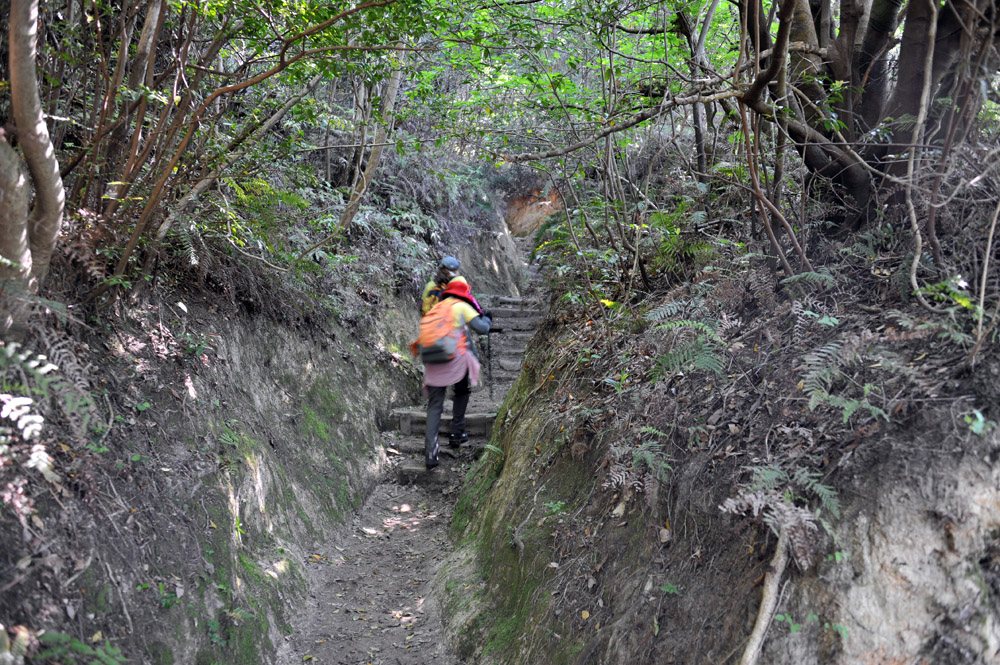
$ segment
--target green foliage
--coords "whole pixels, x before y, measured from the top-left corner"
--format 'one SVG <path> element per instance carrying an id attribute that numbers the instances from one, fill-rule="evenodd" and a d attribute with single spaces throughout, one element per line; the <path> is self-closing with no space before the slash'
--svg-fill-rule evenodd
<path id="1" fill-rule="evenodd" d="M 676 300 L 667 302 L 653 309 L 646 313 L 645 318 L 651 322 L 660 322 L 680 314 L 686 310 L 689 305 L 689 301 L 685 300 Z"/>
<path id="2" fill-rule="evenodd" d="M 40 662 L 48 660 L 63 663 L 67 665 L 122 665 L 128 661 L 123 657 L 120 649 L 111 645 L 110 641 L 105 640 L 104 645 L 91 646 L 69 635 L 52 632 L 47 632 L 39 635 L 38 640 L 44 647 L 34 658 Z"/>
<path id="3" fill-rule="evenodd" d="M 948 312 L 943 316 L 931 319 L 916 318 L 912 314 L 896 310 L 887 311 L 887 316 L 896 322 L 900 327 L 917 335 L 932 335 L 963 348 L 970 348 L 975 342 L 975 338 L 967 332 L 961 321 L 953 315 L 954 311 Z M 971 323 L 971 318 L 966 321 Z"/>
<path id="4" fill-rule="evenodd" d="M 795 468 L 790 472 L 780 467 L 772 465 L 749 467 L 753 474 L 753 478 L 750 485 L 750 490 L 756 492 L 763 492 L 782 491 L 787 493 L 787 498 L 792 501 L 799 499 L 801 495 L 810 494 L 819 499 L 821 507 L 832 514 L 835 518 L 840 518 L 840 505 L 839 500 L 834 489 L 820 482 L 821 476 L 818 472 L 799 467 Z"/>
<path id="5" fill-rule="evenodd" d="M 747 467 L 752 474 L 752 482 L 739 488 L 735 496 L 726 499 L 720 507 L 723 512 L 737 514 L 748 512 L 754 517 L 760 517 L 776 536 L 783 531 L 788 532 L 789 542 L 796 561 L 802 570 L 809 568 L 815 555 L 816 544 L 812 536 L 820 524 L 826 533 L 835 538 L 833 527 L 824 516 L 824 511 L 836 518 L 840 518 L 840 501 L 834 489 L 822 483 L 819 473 L 802 468 L 794 468 L 790 471 L 777 465 Z M 815 510 L 810 510 L 809 505 L 815 498 L 819 504 Z"/>
<path id="6" fill-rule="evenodd" d="M 89 392 L 72 383 L 62 376 L 57 367 L 45 356 L 25 349 L 18 343 L 0 343 L 0 469 L 18 471 L 8 461 L 37 470 L 47 481 L 58 484 L 62 479 L 44 442 L 38 442 L 46 420 L 46 411 L 54 404 L 60 408 L 77 436 L 84 442 L 89 443 L 90 421 L 97 408 Z M 8 493 L 14 512 L 23 522 L 33 510 L 31 500 L 19 500 L 16 494 Z M 71 363 L 73 355 L 57 344 L 52 350 Z M 15 477 L 12 482 L 19 484 L 26 482 L 25 478 Z"/>
<path id="7" fill-rule="evenodd" d="M 602 486 L 618 489 L 630 488 L 638 492 L 644 492 L 655 498 L 659 485 L 667 481 L 672 468 L 662 444 L 654 441 L 643 441 L 633 445 L 625 444 L 617 444 L 610 447 L 607 457 L 608 477 Z"/>
<path id="8" fill-rule="evenodd" d="M 693 337 L 689 335 L 678 342 L 676 336 L 674 345 L 669 352 L 658 357 L 654 368 L 651 373 L 651 378 L 655 381 L 663 380 L 686 368 L 710 372 L 721 376 L 724 372 L 724 359 L 722 354 L 726 344 L 714 328 L 700 321 L 686 320 L 678 320 L 660 324 L 656 329 L 667 331 L 689 331 L 694 333 Z"/>
<path id="9" fill-rule="evenodd" d="M 997 425 L 994 421 L 985 419 L 982 413 L 978 409 L 974 409 L 971 413 L 964 415 L 964 419 L 972 433 L 981 436 Z"/>
<path id="10" fill-rule="evenodd" d="M 873 404 L 869 400 L 870 395 L 879 391 L 878 387 L 867 382 L 861 386 L 861 393 L 850 396 L 834 392 L 834 385 L 846 383 L 856 384 L 848 380 L 842 368 L 863 358 L 858 350 L 862 338 L 854 336 L 850 341 L 838 340 L 823 346 L 804 357 L 804 372 L 801 384 L 802 389 L 809 399 L 808 408 L 813 410 L 822 405 L 830 406 L 841 410 L 843 423 L 847 423 L 856 412 L 862 409 L 874 418 L 880 418 L 889 421 L 889 416 L 884 409 Z"/>
<path id="11" fill-rule="evenodd" d="M 708 215 L 705 210 L 693 210 L 699 204 L 690 196 L 678 196 L 675 209 L 670 212 L 655 212 L 650 214 L 647 222 L 649 228 L 648 243 L 652 245 L 656 252 L 650 263 L 650 269 L 655 272 L 663 272 L 673 279 L 685 279 L 707 265 L 716 258 L 715 248 L 706 238 L 697 234 L 694 230 L 707 221 Z"/>
<path id="12" fill-rule="evenodd" d="M 564 514 L 566 511 L 564 501 L 547 501 L 543 503 L 543 505 L 546 511 L 546 515 L 550 516 Z"/>
<path id="13" fill-rule="evenodd" d="M 946 305 L 957 306 L 963 309 L 977 312 L 978 310 L 973 298 L 968 292 L 968 282 L 956 275 L 938 283 L 921 288 L 919 292 L 933 300 Z"/>
<path id="14" fill-rule="evenodd" d="M 669 595 L 679 596 L 683 591 L 685 587 L 676 585 L 668 581 L 668 582 L 660 587 L 660 590 Z"/>
<path id="15" fill-rule="evenodd" d="M 498 463 L 502 465 L 505 457 L 503 450 L 497 446 L 492 444 L 486 444 L 484 447 L 484 451 L 494 458 Z"/>
<path id="16" fill-rule="evenodd" d="M 792 275 L 781 280 L 780 284 L 814 285 L 823 288 L 832 288 L 836 286 L 838 279 L 827 266 L 822 266 L 813 272 L 806 271 Z"/>

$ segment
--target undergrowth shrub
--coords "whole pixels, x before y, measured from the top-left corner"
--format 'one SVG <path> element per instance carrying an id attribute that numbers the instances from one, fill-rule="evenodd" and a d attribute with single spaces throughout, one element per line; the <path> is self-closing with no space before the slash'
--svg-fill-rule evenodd
<path id="1" fill-rule="evenodd" d="M 739 515 L 748 511 L 753 518 L 761 518 L 776 536 L 783 530 L 789 534 L 789 540 L 796 563 L 803 572 L 810 567 L 817 551 L 816 533 L 820 525 L 831 538 L 834 534 L 832 525 L 824 515 L 824 511 L 839 520 L 840 514 L 840 501 L 834 489 L 820 482 L 820 473 L 798 467 L 789 469 L 776 465 L 748 467 L 752 474 L 750 483 L 740 487 L 736 495 L 725 500 L 719 507 L 722 512 Z M 809 507 L 815 501 L 816 507 Z"/>
<path id="2" fill-rule="evenodd" d="M 87 441 L 84 437 L 90 433 L 92 417 L 96 414 L 96 405 L 89 392 L 73 384 L 58 372 L 58 367 L 45 356 L 26 349 L 18 343 L 0 341 L 0 501 L 9 506 L 24 526 L 34 509 L 29 485 L 30 471 L 34 470 L 47 481 L 58 486 L 62 480 L 50 452 L 51 441 L 41 437 L 53 403 L 65 414 L 79 440 Z M 66 352 L 56 348 L 65 357 Z"/>

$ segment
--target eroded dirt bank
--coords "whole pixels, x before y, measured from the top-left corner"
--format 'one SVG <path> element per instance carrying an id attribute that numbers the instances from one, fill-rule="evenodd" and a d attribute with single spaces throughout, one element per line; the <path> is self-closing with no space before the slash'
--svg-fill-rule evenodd
<path id="1" fill-rule="evenodd" d="M 77 641 L 60 647 L 56 659 L 82 658 L 86 648 L 144 663 L 250 664 L 274 662 L 302 605 L 315 550 L 352 517 L 387 471 L 387 459 L 380 431 L 392 407 L 412 403 L 419 395 L 418 371 L 404 354 L 418 319 L 415 293 L 398 288 L 391 255 L 362 256 L 365 278 L 331 294 L 304 295 L 300 284 L 290 289 L 239 273 L 227 282 L 221 275 L 203 289 L 158 293 L 102 328 L 64 333 L 65 371 L 98 391 L 105 432 L 94 449 L 77 449 L 72 437 L 51 425 L 46 442 L 62 482 L 24 486 L 36 513 L 0 521 L 0 624 L 61 633 Z M 465 229 L 454 245 L 472 282 L 516 292 L 519 266 L 511 239 L 497 221 L 494 228 Z"/>
<path id="2" fill-rule="evenodd" d="M 710 275 L 699 291 L 691 284 L 663 294 L 658 306 L 641 317 L 607 313 L 611 326 L 565 300 L 558 302 L 534 342 L 523 372 L 499 413 L 494 442 L 505 454 L 482 462 L 460 498 L 452 531 L 464 545 L 445 563 L 452 581 L 439 587 L 453 609 L 448 630 L 455 649 L 474 663 L 739 663 L 749 644 L 765 591 L 777 605 L 763 623 L 768 628 L 758 663 L 995 663 L 1000 658 L 1000 439 L 990 418 L 996 419 L 998 359 L 981 355 L 974 376 L 960 370 L 941 329 L 910 314 L 855 309 L 840 296 L 837 310 L 804 317 L 796 303 L 759 310 L 745 282 Z M 739 324 L 726 326 L 709 323 L 719 335 L 719 346 L 690 347 L 700 330 L 692 321 L 726 321 L 725 313 Z M 786 533 L 788 564 L 771 584 L 779 533 Z M 671 363 L 670 352 L 703 358 L 703 365 Z M 816 317 L 836 313 L 836 325 L 817 324 Z M 468 595 L 454 592 L 475 584 L 481 591 Z"/>

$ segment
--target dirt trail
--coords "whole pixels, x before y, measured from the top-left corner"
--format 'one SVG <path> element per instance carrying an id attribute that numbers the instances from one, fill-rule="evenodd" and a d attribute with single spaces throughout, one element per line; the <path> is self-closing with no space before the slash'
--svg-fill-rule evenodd
<path id="1" fill-rule="evenodd" d="M 439 488 L 413 484 L 405 486 L 386 482 L 379 486 L 340 536 L 323 551 L 315 552 L 306 567 L 310 591 L 308 604 L 301 609 L 289 640 L 290 650 L 282 663 L 376 664 L 460 663 L 443 646 L 440 615 L 430 594 L 430 582 L 449 547 L 447 533 L 452 504 Z"/>
<path id="2" fill-rule="evenodd" d="M 385 432 L 387 450 L 394 459 L 395 473 L 376 488 L 361 509 L 330 542 L 310 556 L 305 567 L 309 592 L 307 602 L 291 620 L 291 633 L 278 653 L 281 665 L 308 662 L 332 665 L 419 665 L 425 663 L 456 665 L 462 662 L 444 645 L 441 615 L 431 594 L 431 583 L 441 563 L 451 551 L 448 530 L 460 481 L 486 442 L 493 415 L 519 371 L 519 361 L 532 331 L 520 330 L 514 335 L 514 327 L 524 328 L 530 301 L 486 296 L 479 299 L 495 312 L 494 327 L 502 328 L 507 321 L 505 333 L 492 335 L 494 384 L 492 397 L 487 385 L 475 389 L 467 413 L 478 414 L 479 432 L 475 432 L 470 418 L 470 443 L 457 451 L 447 448 L 447 435 L 441 437 L 441 466 L 429 473 L 423 469 L 423 405 L 415 405 L 399 418 L 401 432 Z M 447 423 L 452 399 L 449 391 L 443 421 Z M 482 381 L 486 381 L 485 358 Z M 523 257 L 528 247 L 521 246 Z"/>

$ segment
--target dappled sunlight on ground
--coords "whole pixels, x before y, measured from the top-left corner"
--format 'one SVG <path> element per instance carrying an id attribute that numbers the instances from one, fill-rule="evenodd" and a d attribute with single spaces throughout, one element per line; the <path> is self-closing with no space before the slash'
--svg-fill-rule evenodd
<path id="1" fill-rule="evenodd" d="M 391 532 L 397 529 L 417 531 L 428 522 L 433 521 L 439 518 L 438 514 L 425 511 L 421 514 L 416 514 L 410 505 L 405 503 L 391 508 L 394 515 L 386 517 L 382 519 L 382 532 Z M 369 527 L 362 527 L 362 530 L 369 535 L 375 535 L 380 532 Z"/>
<path id="2" fill-rule="evenodd" d="M 290 570 L 290 566 L 287 559 L 283 559 L 273 563 L 269 568 L 265 570 L 265 575 L 277 580 L 281 577 L 287 575 Z"/>
<path id="3" fill-rule="evenodd" d="M 250 473 L 257 505 L 264 522 L 267 533 L 273 532 L 273 524 L 265 503 L 265 491 L 261 469 L 261 460 L 258 454 L 252 453 L 246 455 L 247 466 Z"/>

